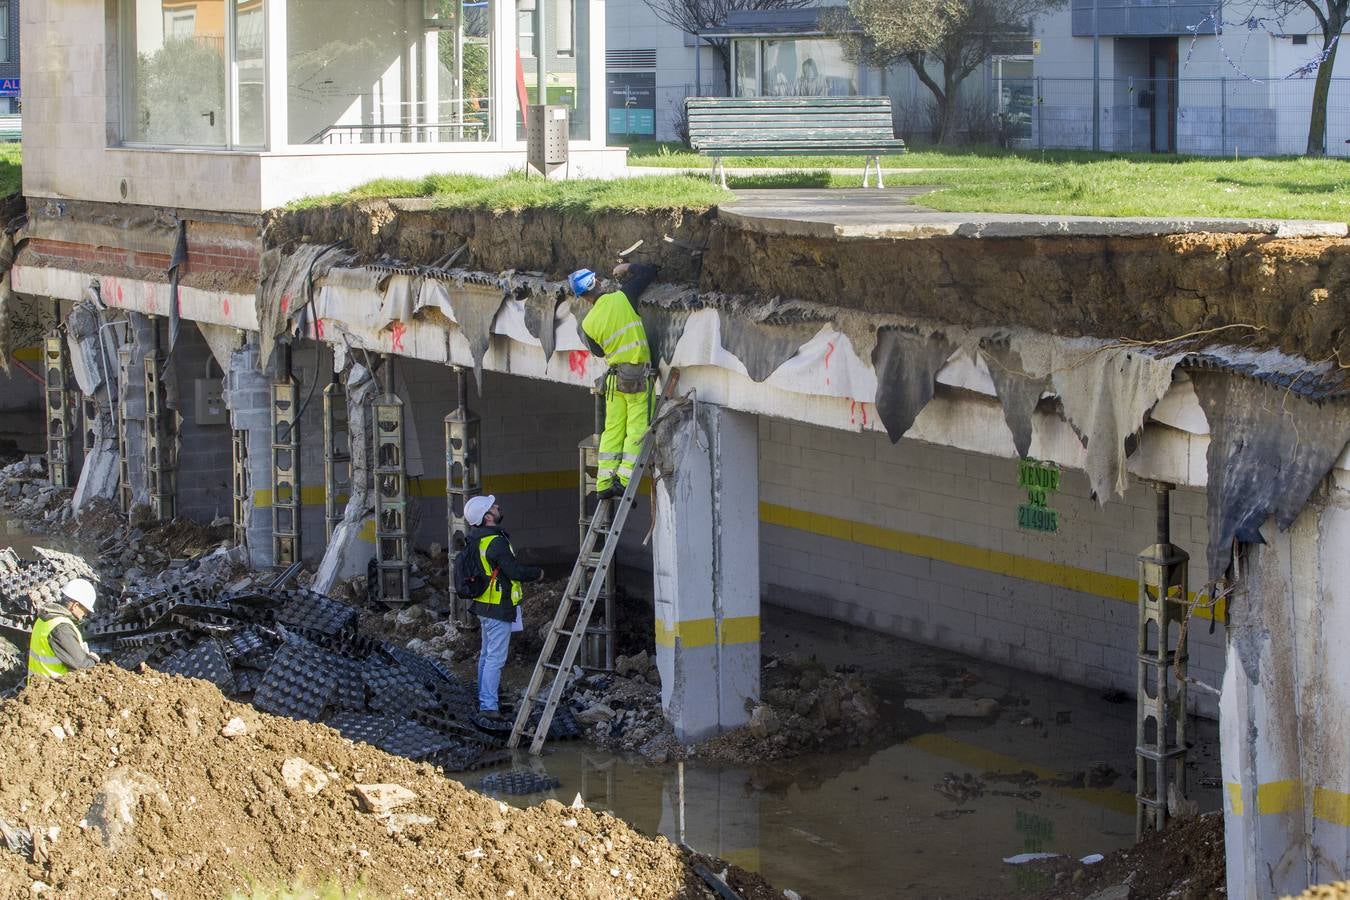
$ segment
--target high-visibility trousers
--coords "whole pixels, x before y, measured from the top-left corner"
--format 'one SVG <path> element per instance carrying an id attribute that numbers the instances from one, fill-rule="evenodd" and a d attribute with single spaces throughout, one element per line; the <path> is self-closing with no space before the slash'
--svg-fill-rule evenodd
<path id="1" fill-rule="evenodd" d="M 646 391 L 630 394 L 612 390 L 607 392 L 605 415 L 605 428 L 600 440 L 598 468 L 597 489 L 603 491 L 611 486 L 615 478 L 623 486 L 628 486 L 648 427 L 650 394 Z"/>

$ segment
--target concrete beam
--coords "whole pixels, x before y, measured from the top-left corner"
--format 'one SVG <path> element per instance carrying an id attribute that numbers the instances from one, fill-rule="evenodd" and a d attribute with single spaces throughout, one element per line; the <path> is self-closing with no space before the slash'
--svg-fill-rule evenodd
<path id="1" fill-rule="evenodd" d="M 745 723 L 749 716 L 747 705 L 759 695 L 760 652 L 758 502 L 758 418 L 705 403 L 681 410 L 661 433 L 657 466 L 654 544 L 655 620 L 658 668 L 661 674 L 663 706 L 680 741 L 693 742 Z"/>

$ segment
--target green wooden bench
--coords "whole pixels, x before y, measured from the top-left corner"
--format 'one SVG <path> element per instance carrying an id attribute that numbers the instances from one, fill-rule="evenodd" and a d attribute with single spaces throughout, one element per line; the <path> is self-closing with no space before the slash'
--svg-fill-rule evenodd
<path id="1" fill-rule="evenodd" d="M 724 98 L 692 97 L 685 101 L 691 147 L 702 155 L 713 157 L 712 179 L 726 186 L 724 156 L 824 155 L 866 155 L 863 185 L 868 186 L 871 167 L 875 164 L 878 188 L 884 187 L 879 157 L 884 154 L 904 152 L 905 143 L 894 136 L 890 98 L 886 97 L 780 97 Z"/>
<path id="2" fill-rule="evenodd" d="M 0 118 L 0 142 L 16 142 L 21 140 L 22 132 L 22 119 L 20 114 L 2 114 Z"/>

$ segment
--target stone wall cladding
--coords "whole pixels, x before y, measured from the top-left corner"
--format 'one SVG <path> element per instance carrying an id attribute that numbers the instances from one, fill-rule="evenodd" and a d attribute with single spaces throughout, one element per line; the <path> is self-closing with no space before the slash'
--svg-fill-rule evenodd
<path id="1" fill-rule="evenodd" d="M 1154 493 L 1148 486 L 1133 485 L 1124 499 L 1099 508 L 1090 498 L 1083 473 L 1065 471 L 1061 490 L 1050 497 L 1049 505 L 1060 511 L 1060 532 L 1044 535 L 1018 529 L 1015 511 L 1026 495 L 1017 486 L 1017 462 L 907 441 L 893 446 L 881 435 L 846 433 L 765 418 L 761 420 L 761 503 L 959 544 L 970 564 L 887 550 L 797 527 L 761 522 L 761 561 L 766 600 L 1093 687 L 1135 690 L 1137 605 L 1062 585 L 1053 577 L 1037 580 L 1037 562 L 1049 569 L 1067 566 L 1128 580 L 1136 579 L 1136 554 L 1154 541 Z M 1192 555 L 1191 591 L 1199 587 L 1206 543 L 1204 492 L 1178 489 L 1172 496 L 1172 540 Z M 1198 617 L 1190 629 L 1191 672 L 1202 681 L 1217 687 L 1223 672 L 1224 633 Z M 1030 559 L 1025 579 L 981 568 L 981 550 Z M 1212 699 L 1192 690 L 1192 708 L 1213 715 Z"/>

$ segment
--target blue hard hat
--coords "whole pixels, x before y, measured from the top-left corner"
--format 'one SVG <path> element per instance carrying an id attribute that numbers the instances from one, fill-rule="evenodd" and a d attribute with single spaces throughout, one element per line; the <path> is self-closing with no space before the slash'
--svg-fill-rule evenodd
<path id="1" fill-rule="evenodd" d="M 571 289 L 575 295 L 579 296 L 583 295 L 594 288 L 597 282 L 597 276 L 592 270 L 583 268 L 571 274 L 568 279 Z"/>

